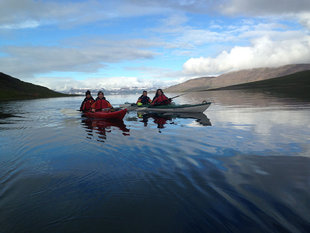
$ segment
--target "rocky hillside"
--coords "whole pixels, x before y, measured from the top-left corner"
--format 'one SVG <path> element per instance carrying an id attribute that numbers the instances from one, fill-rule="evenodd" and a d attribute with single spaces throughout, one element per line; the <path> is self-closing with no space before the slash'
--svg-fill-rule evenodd
<path id="1" fill-rule="evenodd" d="M 0 100 L 12 100 L 23 99 L 44 98 L 55 97 L 70 96 L 65 94 L 56 92 L 42 86 L 36 85 L 26 82 L 24 82 L 18 79 L 5 74 L 0 72 Z"/>
<path id="2" fill-rule="evenodd" d="M 202 77 L 200 78 L 192 79 L 177 85 L 172 86 L 166 89 L 165 90 L 169 92 L 181 92 L 191 90 L 199 87 L 203 87 L 213 79 L 217 78 L 215 77 Z"/>
<path id="3" fill-rule="evenodd" d="M 296 73 L 304 71 L 310 70 L 310 64 L 295 64 L 291 65 L 288 65 L 275 68 L 258 68 L 246 70 L 236 71 L 221 75 L 217 77 L 205 78 L 206 77 L 201 78 L 193 79 L 183 83 L 165 89 L 165 91 L 170 92 L 198 91 L 215 89 L 237 85 L 243 84 L 265 80 L 287 76 Z"/>

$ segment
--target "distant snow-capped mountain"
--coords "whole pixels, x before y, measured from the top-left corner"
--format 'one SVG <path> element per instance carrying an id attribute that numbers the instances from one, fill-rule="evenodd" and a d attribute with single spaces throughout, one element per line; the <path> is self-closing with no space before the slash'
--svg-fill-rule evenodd
<path id="1" fill-rule="evenodd" d="M 68 90 L 64 91 L 61 93 L 70 94 L 84 95 L 87 90 L 90 90 L 93 96 L 96 96 L 98 92 L 99 91 L 103 91 L 105 95 L 109 95 L 126 94 L 139 94 L 143 92 L 144 90 L 151 91 L 155 91 L 155 89 L 140 88 L 134 87 L 130 87 L 132 88 L 120 88 L 108 89 L 100 88 L 96 89 L 78 88 L 72 88 Z"/>

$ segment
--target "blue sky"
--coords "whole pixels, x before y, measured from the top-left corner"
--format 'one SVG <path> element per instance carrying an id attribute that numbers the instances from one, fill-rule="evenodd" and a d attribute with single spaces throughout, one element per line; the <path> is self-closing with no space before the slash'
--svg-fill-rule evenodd
<path id="1" fill-rule="evenodd" d="M 310 0 L 279 0 L 275 1 L 267 0 L 161 0 L 157 1 L 119 0 L 114 1 L 84 0 L 75 1 L 25 0 L 1 0 L 0 5 L 0 71 L 26 81 L 42 85 L 60 91 L 72 88 L 105 88 L 110 89 L 124 87 L 156 88 L 168 86 L 196 77 L 217 75 L 237 70 L 261 67 L 272 67 L 296 63 L 310 63 Z"/>

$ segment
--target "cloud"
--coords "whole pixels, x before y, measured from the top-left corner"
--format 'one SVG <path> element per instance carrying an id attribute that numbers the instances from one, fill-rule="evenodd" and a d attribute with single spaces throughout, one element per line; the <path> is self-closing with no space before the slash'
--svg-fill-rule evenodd
<path id="1" fill-rule="evenodd" d="M 292 0 L 279 0 L 275 1 L 265 0 L 250 0 L 252 1 L 244 0 L 230 0 L 225 3 L 221 4 L 219 8 L 223 14 L 232 15 L 239 15 L 256 16 L 277 15 L 281 15 L 295 13 L 301 13 L 306 11 L 310 11 L 310 1 L 306 0 L 290 1 Z"/>
<path id="2" fill-rule="evenodd" d="M 167 13 L 171 11 L 171 9 L 166 8 L 158 4 L 154 4 L 151 2 L 146 1 L 144 2 L 128 0 L 107 1 L 103 2 L 96 0 L 86 1 L 88 0 L 80 1 L 57 1 L 48 0 L 44 1 L 28 0 L 4 0 L 0 2 L 0 28 L 12 29 L 31 28 L 35 25 L 23 24 L 23 22 L 35 22 L 36 26 L 55 24 L 61 27 L 70 27 L 105 20 L 117 18 L 132 17 Z"/>
<path id="3" fill-rule="evenodd" d="M 298 14 L 297 19 L 298 17 L 299 22 L 304 26 L 310 30 L 310 12 L 308 13 L 304 13 Z"/>
<path id="4" fill-rule="evenodd" d="M 0 27 L 10 29 L 33 28 L 35 24 L 35 26 L 39 26 L 43 24 L 49 24 L 55 22 L 60 22 L 64 20 L 66 21 L 74 18 L 74 15 L 78 15 L 78 14 L 83 8 L 85 4 L 81 3 L 65 3 L 61 4 L 50 1 L 42 2 L 44 1 L 24 0 L 5 0 L 0 2 Z M 23 22 L 33 22 L 30 24 L 26 24 Z"/>
<path id="5" fill-rule="evenodd" d="M 293 40 L 297 38 L 302 38 L 308 34 L 307 31 L 282 23 L 279 19 L 269 20 L 246 19 L 229 24 L 218 21 L 216 26 L 212 20 L 209 26 L 198 28 L 193 26 L 183 25 L 177 25 L 170 30 L 169 26 L 163 24 L 162 27 L 156 29 L 162 34 L 168 34 L 167 38 L 165 48 L 173 50 L 173 54 L 180 56 L 203 56 L 207 53 L 212 54 L 219 54 L 221 51 L 229 49 L 235 44 L 242 44 L 240 45 L 248 44 L 257 38 L 266 37 L 273 41 L 286 41 Z"/>
<path id="6" fill-rule="evenodd" d="M 64 28 L 71 27 L 77 27 L 78 31 L 63 30 L 58 31 L 62 42 L 56 41 L 54 37 L 49 41 L 44 38 L 47 43 L 51 43 L 56 46 L 38 46 L 34 45 L 40 38 L 34 41 L 32 46 L 26 46 L 30 42 L 14 40 L 5 47 L 0 47 L 0 71 L 19 77 L 28 78 L 52 72 L 84 72 L 89 73 L 96 72 L 112 63 L 150 59 L 160 55 L 167 57 L 176 56 L 174 67 L 179 60 L 193 56 L 183 66 L 183 75 L 180 71 L 166 70 L 149 67 L 143 71 L 155 80 L 163 75 L 172 79 L 178 76 L 184 79 L 191 75 L 200 75 L 221 73 L 233 70 L 263 66 L 273 66 L 290 63 L 309 62 L 309 33 L 296 24 L 296 19 L 304 26 L 310 29 L 310 2 L 301 0 L 297 1 L 285 0 L 276 1 L 258 0 L 249 1 L 245 0 L 160 0 L 156 1 L 148 0 L 124 0 L 108 1 L 90 0 L 72 1 L 34 0 L 2 0 L 0 4 L 0 29 L 6 29 L 3 33 L 9 35 L 25 36 L 27 31 L 22 31 L 22 34 L 7 32 L 6 30 L 31 29 L 52 25 Z M 96 32 L 104 35 L 105 39 L 88 36 L 88 38 L 62 38 L 69 33 L 85 33 L 84 28 L 78 26 L 97 22 L 106 21 L 114 19 L 105 32 Z M 204 18 L 201 14 L 235 16 L 245 15 L 252 18 L 245 20 L 234 20 L 228 23 L 226 18 L 217 17 L 213 20 L 208 16 Z M 147 16 L 158 16 L 140 19 L 138 25 L 134 19 L 127 24 L 126 20 L 114 20 L 121 18 Z M 135 32 L 136 39 L 120 40 L 115 40 L 116 36 L 132 37 Z M 64 83 L 75 83 L 81 87 L 85 84 L 64 79 Z M 42 35 L 40 30 L 31 30 L 30 35 Z M 284 15 L 289 22 L 287 27 L 282 20 Z M 210 54 L 220 54 L 212 58 Z M 251 16 L 264 16 L 255 19 Z M 143 61 L 137 65 L 143 67 Z M 146 20 L 144 24 L 140 24 L 142 20 Z M 58 28 L 52 27 L 53 32 Z M 133 28 L 137 25 L 138 29 Z"/>
<path id="7" fill-rule="evenodd" d="M 139 74 L 140 80 L 144 80 L 145 79 L 149 80 L 153 80 L 152 85 L 152 87 L 164 88 L 169 86 L 178 84 L 192 78 L 189 74 L 189 77 L 180 70 L 174 70 L 169 68 L 157 67 L 139 66 L 141 67 L 125 67 L 126 70 L 131 71 L 137 71 L 141 74 Z"/>
<path id="8" fill-rule="evenodd" d="M 183 71 L 188 74 L 197 75 L 202 75 L 219 74 L 236 70 L 253 68 L 258 67 L 270 67 L 298 63 L 310 63 L 310 36 L 305 36 L 301 38 L 292 39 L 288 40 L 274 41 L 267 37 L 260 38 L 253 41 L 251 46 L 235 46 L 228 52 L 224 51 L 214 58 L 208 57 L 192 58 L 185 62 L 183 66 Z"/>
<path id="9" fill-rule="evenodd" d="M 18 23 L 8 24 L 0 25 L 0 29 L 18 29 L 31 28 L 35 28 L 39 26 L 39 23 L 37 21 L 31 20 L 29 20 L 24 22 Z"/>
<path id="10" fill-rule="evenodd" d="M 141 1 L 135 0 L 127 0 L 105 1 L 103 2 L 98 0 L 66 1 L 56 1 L 48 0 L 44 1 L 28 0 L 4 0 L 0 2 L 0 28 L 15 29 L 19 29 L 21 24 L 27 21 L 32 22 L 36 22 L 36 26 L 51 24 L 56 24 L 62 27 L 70 27 L 93 22 L 118 18 L 135 17 L 155 15 L 169 15 L 172 13 L 194 13 L 207 14 L 219 11 L 218 6 L 221 2 L 225 2 L 225 0 L 214 1 L 212 0 L 181 0 L 177 1 L 173 0 L 157 0 L 159 1 L 145 0 Z M 26 24 L 22 26 L 27 29 L 29 25 Z M 14 25 L 19 25 L 19 27 L 14 27 Z"/>
<path id="11" fill-rule="evenodd" d="M 131 60 L 142 59 L 152 59 L 157 53 L 150 50 L 137 47 L 139 46 L 146 47 L 151 45 L 150 42 L 141 40 L 139 44 L 135 42 L 131 43 L 130 40 L 125 41 L 114 41 L 100 40 L 101 44 L 102 45 L 98 46 L 99 42 L 92 44 L 89 42 L 85 45 L 80 47 L 50 46 L 13 46 L 3 47 L 2 51 L 5 55 L 0 57 L 0 71 L 13 75 L 33 76 L 33 74 L 46 73 L 56 71 L 94 72 L 96 72 L 108 63 L 114 63 Z"/>
<path id="12" fill-rule="evenodd" d="M 118 18 L 157 15 L 169 15 L 172 13 L 182 14 L 193 13 L 216 15 L 214 14 L 258 16 L 292 14 L 310 12 L 310 2 L 306 0 L 293 1 L 289 0 L 272 1 L 266 0 L 220 0 L 216 1 L 212 0 L 157 0 L 159 1 L 145 0 L 141 1 L 135 0 L 131 0 L 101 1 L 97 0 L 85 1 L 56 1 L 48 0 L 44 1 L 28 0 L 4 0 L 0 2 L 0 28 L 14 29 L 39 27 L 41 25 L 56 24 L 62 27 L 70 27 L 93 22 Z M 33 22 L 26 24 L 22 22 Z M 176 20 L 185 20 L 181 19 L 174 18 Z"/>

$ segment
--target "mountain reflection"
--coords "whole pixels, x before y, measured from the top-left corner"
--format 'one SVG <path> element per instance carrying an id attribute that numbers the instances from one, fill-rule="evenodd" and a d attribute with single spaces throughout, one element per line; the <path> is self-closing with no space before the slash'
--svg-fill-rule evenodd
<path id="1" fill-rule="evenodd" d="M 112 132 L 112 129 L 116 129 L 121 130 L 123 135 L 125 136 L 129 136 L 129 130 L 124 123 L 123 120 L 111 120 L 95 119 L 85 118 L 87 119 L 82 119 L 81 123 L 86 130 L 88 139 L 92 139 L 96 137 L 97 134 L 97 141 L 105 142 L 107 138 L 107 134 Z M 95 132 L 96 134 L 93 133 Z"/>
<path id="2" fill-rule="evenodd" d="M 267 90 L 262 90 L 249 89 L 245 90 L 227 90 L 209 91 L 193 92 L 189 92 L 185 95 L 180 97 L 176 100 L 181 104 L 188 103 L 197 103 L 201 102 L 205 100 L 210 101 L 214 104 L 218 104 L 222 106 L 248 106 L 263 107 L 277 105 L 284 105 L 300 103 L 309 103 L 310 98 L 300 96 L 294 95 L 290 95 L 290 93 L 281 93 L 281 96 L 278 92 Z"/>

